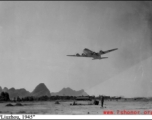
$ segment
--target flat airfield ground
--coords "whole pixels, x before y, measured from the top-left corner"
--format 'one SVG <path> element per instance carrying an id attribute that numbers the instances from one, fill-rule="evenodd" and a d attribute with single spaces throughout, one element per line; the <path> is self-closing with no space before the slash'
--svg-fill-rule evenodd
<path id="1" fill-rule="evenodd" d="M 112 114 L 120 115 L 121 113 L 120 111 L 135 111 L 136 113 L 138 110 L 140 115 L 145 114 L 152 114 L 152 101 L 105 101 L 104 104 L 104 108 L 101 108 L 101 105 L 87 105 L 88 103 L 88 101 L 79 101 L 79 103 L 84 104 L 86 105 L 69 105 L 73 103 L 73 101 L 68 101 L 64 102 L 60 101 L 60 104 L 55 104 L 55 101 L 47 101 L 45 102 L 21 102 L 22 105 L 27 104 L 24 106 L 7 106 L 5 105 L 9 103 L 0 103 L 0 114 L 39 114 L 44 115 L 42 114 L 53 115 L 92 115 L 102 115 L 105 113 L 103 112 L 111 111 L 114 113 Z M 10 103 L 14 105 L 17 103 L 9 102 Z M 118 111 L 119 110 L 119 113 Z"/>

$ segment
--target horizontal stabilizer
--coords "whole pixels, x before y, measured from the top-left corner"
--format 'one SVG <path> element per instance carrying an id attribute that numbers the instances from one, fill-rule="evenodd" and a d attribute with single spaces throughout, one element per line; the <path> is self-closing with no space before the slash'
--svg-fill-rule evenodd
<path id="1" fill-rule="evenodd" d="M 107 57 L 102 57 L 100 58 L 95 58 L 91 60 L 99 60 L 109 58 Z"/>
<path id="2" fill-rule="evenodd" d="M 105 59 L 109 57 L 101 57 L 101 59 Z"/>

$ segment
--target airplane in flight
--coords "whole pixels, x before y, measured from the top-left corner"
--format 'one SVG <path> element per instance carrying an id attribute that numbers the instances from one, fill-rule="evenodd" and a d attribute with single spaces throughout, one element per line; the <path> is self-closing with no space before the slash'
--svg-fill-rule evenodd
<path id="1" fill-rule="evenodd" d="M 98 60 L 104 59 L 109 57 L 101 57 L 101 55 L 114 51 L 118 49 L 118 48 L 113 49 L 104 51 L 100 50 L 99 52 L 95 52 L 90 50 L 86 48 L 83 50 L 83 52 L 81 56 L 78 52 L 76 55 L 68 55 L 66 56 L 77 57 L 86 57 L 90 58 L 88 57 L 94 58 L 91 60 L 93 60 L 100 59 Z"/>

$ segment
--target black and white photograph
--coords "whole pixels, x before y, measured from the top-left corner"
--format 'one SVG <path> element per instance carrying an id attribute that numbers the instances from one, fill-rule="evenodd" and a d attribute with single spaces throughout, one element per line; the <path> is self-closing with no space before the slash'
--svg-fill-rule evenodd
<path id="1" fill-rule="evenodd" d="M 8 116 L 4 114 L 17 114 L 21 115 L 26 114 L 30 114 L 31 119 L 36 115 L 152 115 L 152 1 L 0 1 L 0 118 L 5 120 Z"/>

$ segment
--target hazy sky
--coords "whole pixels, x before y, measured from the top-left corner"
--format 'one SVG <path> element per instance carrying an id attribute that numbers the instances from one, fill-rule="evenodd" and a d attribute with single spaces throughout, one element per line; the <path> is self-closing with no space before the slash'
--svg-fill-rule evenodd
<path id="1" fill-rule="evenodd" d="M 128 1 L 53 1 L 6 1 L 1 1 L 0 4 L 0 86 L 5 87 L 25 88 L 31 92 L 40 83 L 45 83 L 51 92 L 55 92 L 60 90 L 64 87 L 69 87 L 75 90 L 84 89 L 89 95 L 97 95 L 101 94 L 108 95 L 120 95 L 129 97 L 136 96 L 152 96 L 151 90 L 152 90 L 152 42 L 152 2 L 136 1 L 132 2 Z M 107 59 L 99 60 L 94 60 L 87 58 L 81 58 L 67 57 L 66 55 L 71 54 L 82 53 L 84 48 L 88 48 L 96 52 L 100 50 L 106 50 L 116 48 L 119 50 L 103 55 L 110 58 Z"/>

